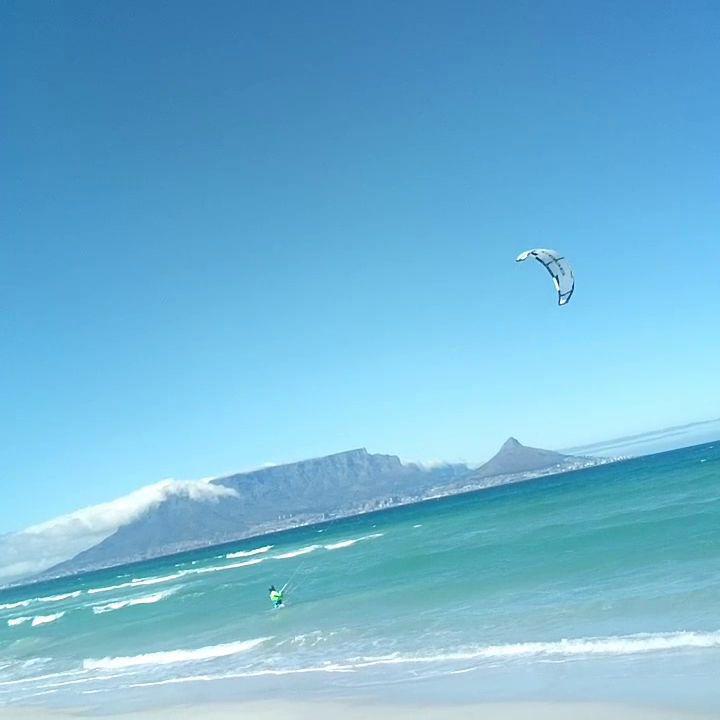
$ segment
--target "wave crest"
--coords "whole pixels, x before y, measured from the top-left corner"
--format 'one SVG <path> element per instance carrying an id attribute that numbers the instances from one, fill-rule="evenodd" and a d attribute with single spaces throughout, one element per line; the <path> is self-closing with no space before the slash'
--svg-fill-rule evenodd
<path id="1" fill-rule="evenodd" d="M 145 596 L 108 603 L 104 605 L 92 606 L 93 613 L 98 614 L 103 614 L 131 606 L 153 604 L 159 602 L 173 594 L 177 591 L 177 587 L 169 590 L 160 592 Z"/>
<path id="2" fill-rule="evenodd" d="M 248 557 L 260 554 L 266 553 L 274 547 L 273 545 L 268 545 L 260 547 L 247 551 L 240 551 L 228 553 L 224 556 L 226 560 L 227 559 L 233 559 L 243 557 Z"/>
<path id="3" fill-rule="evenodd" d="M 7 625 L 10 627 L 18 626 L 23 624 L 28 621 L 32 620 L 32 617 L 28 616 L 21 616 L 23 617 L 12 618 L 7 621 Z"/>
<path id="4" fill-rule="evenodd" d="M 32 619 L 31 626 L 35 627 L 36 626 L 47 624 L 54 622 L 64 616 L 66 612 L 63 611 L 52 614 L 46 615 L 40 615 L 36 616 Z"/>
<path id="5" fill-rule="evenodd" d="M 311 545 L 305 547 L 298 550 L 276 555 L 275 554 L 274 559 L 287 559 L 296 557 L 308 554 L 313 552 L 321 547 L 320 545 Z"/>
<path id="6" fill-rule="evenodd" d="M 180 572 L 165 576 L 145 578 L 135 578 L 128 582 L 115 585 L 88 589 L 88 594 L 97 594 L 122 589 L 138 587 L 159 584 L 172 581 L 183 576 L 184 572 Z"/>
<path id="7" fill-rule="evenodd" d="M 330 551 L 347 547 L 349 547 L 359 542 L 382 537 L 385 533 L 372 533 L 374 534 L 367 535 L 330 544 L 324 546 L 325 549 Z"/>
<path id="8" fill-rule="evenodd" d="M 116 657 L 108 657 L 100 659 L 85 659 L 82 666 L 86 670 L 98 670 L 119 669 L 140 666 L 153 666 L 187 662 L 208 660 L 238 654 L 249 651 L 270 639 L 270 637 L 263 637 L 254 639 L 221 644 L 193 649 L 181 649 L 142 654 L 134 656 Z"/>

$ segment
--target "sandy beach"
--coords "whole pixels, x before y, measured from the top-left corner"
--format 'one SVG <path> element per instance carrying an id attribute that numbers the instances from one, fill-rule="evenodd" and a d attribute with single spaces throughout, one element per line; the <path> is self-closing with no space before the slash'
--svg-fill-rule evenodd
<path id="1" fill-rule="evenodd" d="M 225 703 L 181 706 L 149 711 L 136 711 L 120 714 L 106 714 L 98 710 L 75 711 L 53 711 L 44 709 L 18 708 L 0 710 L 0 720 L 70 720 L 80 718 L 102 718 L 106 720 L 194 720 L 200 718 L 211 720 L 236 720 L 242 718 L 249 720 L 327 720 L 340 717 L 344 720 L 364 720 L 371 717 L 375 720 L 509 720 L 717 720 L 717 716 L 678 709 L 667 709 L 618 704 L 529 702 L 525 703 L 484 703 L 465 705 L 414 705 L 352 704 L 340 702 L 295 703 L 271 701 L 248 703 Z"/>

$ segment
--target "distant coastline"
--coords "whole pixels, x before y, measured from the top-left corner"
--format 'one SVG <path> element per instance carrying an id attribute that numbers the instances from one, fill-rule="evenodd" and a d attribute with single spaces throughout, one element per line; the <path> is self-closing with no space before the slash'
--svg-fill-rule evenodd
<path id="1" fill-rule="evenodd" d="M 401 461 L 397 456 L 369 454 L 364 448 L 210 480 L 208 488 L 224 496 L 203 501 L 182 490 L 168 493 L 166 497 L 98 541 L 38 568 L 38 572 L 8 577 L 0 588 L 16 587 L 126 565 L 283 532 L 450 496 L 476 492 L 495 487 L 706 443 L 720 438 L 720 419 L 713 419 L 577 446 L 558 452 L 529 447 L 510 437 L 494 457 L 479 466 L 447 463 L 430 467 Z M 22 532 L 15 534 L 17 546 L 24 543 Z"/>
<path id="2" fill-rule="evenodd" d="M 571 454 L 592 454 L 603 455 L 607 453 L 627 452 L 634 457 L 703 444 L 720 438 L 720 418 L 690 423 L 632 435 L 623 436 L 584 445 L 579 445 L 563 449 L 559 452 Z"/>
<path id="3" fill-rule="evenodd" d="M 584 459 L 564 466 L 513 474 L 490 476 L 482 481 L 460 485 L 455 488 L 432 494 L 394 498 L 341 511 L 336 514 L 299 517 L 292 518 L 292 522 L 269 525 L 263 529 L 216 542 L 200 543 L 176 549 L 170 552 L 135 558 L 125 562 L 97 567 L 90 567 L 74 572 L 53 574 L 46 572 L 34 577 L 0 585 L 0 590 L 28 587 L 64 578 L 78 577 L 105 569 L 129 568 L 157 559 L 171 559 L 193 551 L 223 547 L 251 540 L 266 541 L 276 535 L 280 536 L 298 529 L 324 526 L 342 520 L 372 515 L 394 509 L 407 508 L 444 499 L 483 492 L 513 484 L 523 483 L 569 473 L 587 470 L 604 465 L 625 461 L 632 458 L 618 457 L 614 458 Z"/>

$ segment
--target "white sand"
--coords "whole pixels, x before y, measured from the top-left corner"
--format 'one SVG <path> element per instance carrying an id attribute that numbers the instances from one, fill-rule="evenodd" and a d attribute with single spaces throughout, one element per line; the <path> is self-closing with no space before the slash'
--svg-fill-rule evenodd
<path id="1" fill-rule="evenodd" d="M 90 711 L 74 713 L 28 709 L 0 709 L 0 720 L 63 720 L 73 718 L 103 718 L 107 720 L 336 720 L 367 720 L 482 720 L 712 720 L 717 717 L 672 709 L 664 709 L 615 704 L 593 703 L 486 703 L 467 705 L 378 705 L 368 703 L 316 702 L 293 703 L 273 701 L 246 703 L 225 703 L 181 706 L 150 711 L 136 711 L 119 715 L 97 715 Z"/>

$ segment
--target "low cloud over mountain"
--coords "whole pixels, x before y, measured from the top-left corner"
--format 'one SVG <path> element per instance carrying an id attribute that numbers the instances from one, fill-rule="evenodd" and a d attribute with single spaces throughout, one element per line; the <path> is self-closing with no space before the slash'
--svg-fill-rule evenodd
<path id="1" fill-rule="evenodd" d="M 177 481 L 168 479 L 149 485 L 110 502 L 84 508 L 21 531 L 0 536 L 0 583 L 11 581 L 16 578 L 39 573 L 95 545 L 114 533 L 122 526 L 129 524 L 176 496 L 197 503 L 210 503 L 235 495 L 231 488 L 210 483 L 210 479 L 195 481 Z"/>

